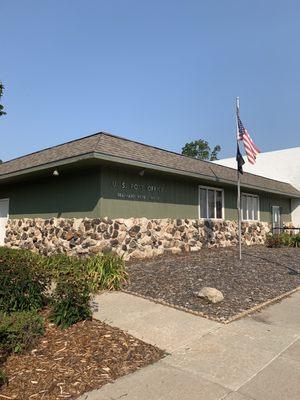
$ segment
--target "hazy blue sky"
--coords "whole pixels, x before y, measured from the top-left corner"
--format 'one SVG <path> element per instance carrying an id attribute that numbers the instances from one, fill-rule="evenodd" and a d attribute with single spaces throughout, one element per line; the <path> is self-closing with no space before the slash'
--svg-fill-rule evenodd
<path id="1" fill-rule="evenodd" d="M 12 0 L 8 1 L 0 0 L 1 26 L 0 78 L 6 89 L 2 100 L 8 115 L 0 119 L 1 150 L 0 157 L 7 159 L 45 147 L 104 130 L 115 134 L 180 152 L 183 143 L 202 137 L 212 144 L 221 144 L 223 157 L 235 155 L 235 142 L 234 100 L 240 95 L 242 120 L 254 137 L 257 144 L 263 151 L 300 146 L 299 110 L 300 106 L 300 2 L 288 0 L 120 0 Z"/>

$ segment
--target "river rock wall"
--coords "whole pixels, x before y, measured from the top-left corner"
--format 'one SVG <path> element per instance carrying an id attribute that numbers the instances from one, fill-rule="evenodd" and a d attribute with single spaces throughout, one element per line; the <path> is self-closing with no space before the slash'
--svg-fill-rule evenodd
<path id="1" fill-rule="evenodd" d="M 233 221 L 209 221 L 189 219 L 151 219 L 141 218 L 119 219 L 112 220 L 108 218 L 94 219 L 71 219 L 53 218 L 51 219 L 9 219 L 7 225 L 5 241 L 5 245 L 9 247 L 28 249 L 46 255 L 58 253 L 65 253 L 69 255 L 78 256 L 110 252 L 115 252 L 120 255 L 124 255 L 125 259 L 136 259 L 148 258 L 168 252 L 174 254 L 191 251 L 197 251 L 204 247 L 233 246 L 237 244 L 237 223 Z M 261 222 L 244 222 L 242 226 L 242 238 L 244 244 L 263 244 L 270 229 L 269 224 Z"/>

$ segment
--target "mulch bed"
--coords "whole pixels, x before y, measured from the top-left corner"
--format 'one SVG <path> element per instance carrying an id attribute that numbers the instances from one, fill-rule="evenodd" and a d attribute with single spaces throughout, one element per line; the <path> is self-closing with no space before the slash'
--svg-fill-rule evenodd
<path id="1" fill-rule="evenodd" d="M 227 322 L 245 311 L 250 310 L 267 301 L 278 297 L 300 286 L 300 248 L 267 248 L 263 246 L 251 246 L 243 248 L 243 260 L 239 262 L 237 248 L 221 248 L 203 249 L 199 252 L 162 256 L 150 260 L 135 262 L 128 265 L 130 283 L 125 286 L 124 290 L 133 293 L 178 307 L 187 309 L 193 312 L 197 312 L 209 318 L 223 322 Z M 199 291 L 204 286 L 214 287 L 222 291 L 225 299 L 222 303 L 212 304 L 205 300 L 197 297 L 194 293 Z"/>
<path id="2" fill-rule="evenodd" d="M 159 349 L 143 342 L 118 329 L 96 320 L 90 320 L 75 325 L 65 330 L 61 330 L 52 324 L 47 323 L 45 335 L 40 339 L 34 349 L 27 354 L 15 355 L 10 356 L 5 363 L 3 368 L 9 379 L 9 383 L 0 389 L 0 399 L 12 399 L 25 400 L 29 399 L 48 400 L 74 399 L 85 392 L 98 388 L 109 382 L 113 381 L 120 376 L 130 373 L 163 357 L 164 353 Z"/>

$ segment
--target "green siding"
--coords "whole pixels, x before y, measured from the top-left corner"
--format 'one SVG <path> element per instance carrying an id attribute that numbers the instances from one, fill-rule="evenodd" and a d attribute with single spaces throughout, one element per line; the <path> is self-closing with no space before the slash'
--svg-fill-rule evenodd
<path id="1" fill-rule="evenodd" d="M 88 217 L 93 218 L 99 216 L 100 185 L 101 173 L 99 169 L 98 170 L 79 172 L 70 175 L 50 176 L 46 178 L 28 182 L 29 183 L 17 183 L 0 188 L 0 198 L 7 197 L 10 199 L 9 211 L 10 218 L 28 218 L 33 217 L 37 218 L 64 217 Z"/>
<path id="2" fill-rule="evenodd" d="M 224 191 L 224 207 L 225 219 L 228 220 L 237 220 L 237 189 L 233 189 L 227 188 Z"/>
<path id="3" fill-rule="evenodd" d="M 139 175 L 140 170 L 132 171 L 127 171 L 114 168 L 103 168 L 101 185 L 102 189 L 101 208 L 101 215 L 113 218 L 123 217 L 124 218 L 135 217 L 158 218 L 196 218 L 197 214 L 198 201 L 197 186 L 184 179 L 170 179 L 170 176 L 166 177 L 146 171 L 143 177 Z"/>
<path id="4" fill-rule="evenodd" d="M 172 218 L 198 218 L 198 185 L 210 186 L 209 184 L 199 181 L 169 177 L 163 177 L 157 174 L 146 171 L 144 176 L 140 176 L 138 171 L 132 171 L 122 170 L 115 168 L 103 168 L 102 173 L 102 182 L 101 215 L 113 218 L 123 217 Z M 291 220 L 290 213 L 290 204 L 291 202 L 289 198 L 270 194 L 262 192 L 252 191 L 242 189 L 242 192 L 254 193 L 259 195 L 260 203 L 260 220 L 264 222 L 271 222 L 271 205 L 278 205 L 281 207 L 282 217 L 282 221 L 288 222 Z M 224 187 L 224 203 L 225 219 L 232 220 L 237 220 L 237 189 L 228 187 Z M 147 190 L 147 187 L 161 187 L 162 190 L 153 194 Z M 213 187 L 222 187 L 223 186 L 212 184 Z"/>
<path id="5" fill-rule="evenodd" d="M 94 218 L 99 217 L 122 218 L 136 217 L 157 218 L 198 218 L 198 185 L 209 186 L 207 183 L 190 178 L 177 177 L 146 170 L 143 176 L 140 175 L 141 170 L 131 168 L 95 167 L 91 169 L 78 169 L 68 173 L 61 173 L 57 178 L 50 174 L 46 177 L 29 181 L 25 183 L 20 182 L 0 187 L 0 198 L 8 197 L 10 201 L 10 208 L 9 212 L 11 218 L 36 217 L 44 218 L 57 217 L 85 217 Z M 247 190 L 247 192 L 258 194 L 260 201 L 260 217 L 261 221 L 271 222 L 271 205 L 281 206 L 282 220 L 286 222 L 291 221 L 291 200 L 285 197 Z M 224 184 L 224 197 L 225 219 L 232 220 L 237 220 L 236 202 L 237 189 Z M 212 184 L 211 186 L 223 188 L 220 184 Z"/>
<path id="6" fill-rule="evenodd" d="M 289 198 L 285 198 L 283 197 L 270 194 L 265 194 L 264 196 L 260 196 L 260 218 L 262 221 L 271 222 L 272 220 L 272 213 L 271 215 L 272 206 L 280 206 L 281 208 L 281 220 L 284 222 L 290 222 L 291 220 L 291 201 Z"/>
<path id="7" fill-rule="evenodd" d="M 260 221 L 265 222 L 272 222 L 272 216 L 271 212 L 272 206 L 280 206 L 281 208 L 282 221 L 287 222 L 291 222 L 291 201 L 289 198 L 267 193 L 254 191 L 244 190 L 242 188 L 242 193 L 248 193 L 255 194 L 259 196 Z M 232 220 L 237 220 L 237 189 L 225 189 L 225 219 Z"/>

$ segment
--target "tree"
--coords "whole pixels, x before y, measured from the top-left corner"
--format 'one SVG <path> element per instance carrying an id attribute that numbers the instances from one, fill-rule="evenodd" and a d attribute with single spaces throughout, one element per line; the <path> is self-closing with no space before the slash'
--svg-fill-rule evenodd
<path id="1" fill-rule="evenodd" d="M 206 160 L 213 161 L 218 159 L 217 157 L 219 152 L 221 151 L 221 147 L 217 144 L 212 151 L 207 141 L 200 139 L 185 144 L 185 145 L 182 149 L 182 154 L 190 157 L 202 160 Z"/>
<path id="2" fill-rule="evenodd" d="M 213 149 L 210 156 L 210 161 L 213 161 L 218 160 L 218 154 L 221 150 L 221 149 L 220 145 L 216 145 Z"/>
<path id="3" fill-rule="evenodd" d="M 4 115 L 7 113 L 4 110 L 3 104 L 2 106 L 0 103 L 0 116 Z M 1 98 L 3 94 L 4 87 L 0 81 L 0 101 L 1 99 Z"/>

